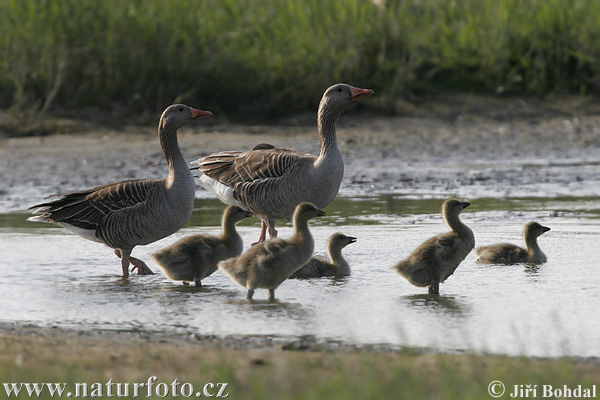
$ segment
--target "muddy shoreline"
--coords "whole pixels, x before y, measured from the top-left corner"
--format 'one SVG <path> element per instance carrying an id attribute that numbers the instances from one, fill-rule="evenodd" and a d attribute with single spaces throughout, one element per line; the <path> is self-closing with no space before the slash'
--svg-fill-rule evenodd
<path id="1" fill-rule="evenodd" d="M 400 346 L 387 344 L 355 344 L 335 339 L 319 338 L 313 335 L 295 336 L 261 335 L 228 335 L 224 336 L 203 334 L 189 331 L 181 333 L 135 329 L 127 330 L 96 329 L 83 326 L 75 328 L 69 328 L 61 326 L 43 326 L 35 324 L 8 322 L 0 322 L 0 340 L 9 337 L 43 337 L 58 340 L 82 340 L 94 342 L 100 345 L 111 343 L 156 345 L 167 344 L 226 350 L 287 351 L 317 351 L 351 353 L 369 352 L 400 353 L 407 349 Z M 434 349 L 422 348 L 410 348 L 411 354 L 437 353 Z"/>
<path id="2" fill-rule="evenodd" d="M 338 340 L 329 340 L 311 335 L 295 337 L 291 336 L 259 335 L 204 335 L 192 332 L 180 333 L 140 330 L 118 330 L 79 328 L 68 328 L 56 326 L 42 326 L 34 324 L 6 322 L 0 322 L 0 348 L 15 341 L 41 340 L 47 343 L 63 344 L 96 348 L 108 350 L 123 346 L 159 350 L 163 347 L 176 347 L 184 350 L 203 351 L 227 351 L 269 354 L 285 352 L 323 353 L 342 354 L 408 354 L 412 356 L 422 356 L 440 354 L 465 355 L 469 356 L 480 355 L 495 357 L 508 357 L 500 354 L 476 353 L 464 350 L 444 351 L 431 348 L 410 347 L 386 344 L 355 344 Z M 569 356 L 567 358 L 576 364 L 600 367 L 600 357 L 595 356 L 587 357 Z M 528 357 L 533 360 L 553 360 L 566 358 L 565 357 Z M 517 359 L 521 356 L 509 357 Z"/>
<path id="3" fill-rule="evenodd" d="M 416 109 L 411 116 L 388 117 L 363 111 L 357 116 L 350 110 L 343 115 L 338 126 L 338 141 L 345 160 L 345 175 L 340 192 L 342 196 L 387 193 L 419 197 L 445 197 L 453 195 L 469 198 L 484 197 L 515 197 L 600 196 L 600 181 L 597 173 L 600 162 L 600 115 L 588 112 L 578 114 L 574 106 L 565 111 L 549 105 L 520 102 L 487 102 L 480 106 L 472 99 L 468 105 L 460 104 L 426 111 L 422 108 Z M 0 212 L 23 210 L 50 194 L 90 187 L 124 179 L 164 177 L 166 164 L 156 139 L 156 128 L 151 126 L 127 126 L 118 130 L 87 125 L 80 132 L 37 137 L 0 138 Z M 185 159 L 192 161 L 217 151 L 236 149 L 249 149 L 260 143 L 270 143 L 277 146 L 294 148 L 316 154 L 319 146 L 314 117 L 301 116 L 280 126 L 248 126 L 223 124 L 217 118 L 208 124 L 196 123 L 180 131 L 179 140 Z M 198 189 L 196 197 L 211 196 L 202 189 Z"/>

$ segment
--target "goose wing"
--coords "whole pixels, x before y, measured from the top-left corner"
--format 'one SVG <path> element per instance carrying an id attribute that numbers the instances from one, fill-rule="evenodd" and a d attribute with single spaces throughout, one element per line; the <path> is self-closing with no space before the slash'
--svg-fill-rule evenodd
<path id="1" fill-rule="evenodd" d="M 316 159 L 314 156 L 291 149 L 283 148 L 270 148 L 265 145 L 260 145 L 251 151 L 239 152 L 224 152 L 212 154 L 198 163 L 200 170 L 206 177 L 221 184 L 230 189 L 234 201 L 238 201 L 246 208 L 256 213 L 279 214 L 283 217 L 288 217 L 288 208 L 292 210 L 297 202 L 287 200 L 293 187 L 292 178 L 297 180 L 304 166 L 312 165 Z"/>
<path id="2" fill-rule="evenodd" d="M 238 152 L 226 152 L 216 153 L 208 156 L 199 162 L 200 170 L 203 174 L 228 186 L 233 187 L 237 184 L 258 181 L 273 178 L 279 178 L 285 175 L 291 166 L 307 159 L 314 160 L 314 156 L 300 152 L 296 150 L 284 148 L 265 148 L 267 145 L 258 145 L 252 151 Z"/>
<path id="3" fill-rule="evenodd" d="M 132 180 L 109 184 L 86 190 L 57 194 L 49 197 L 60 197 L 59 199 L 36 205 L 29 209 L 37 209 L 32 213 L 41 215 L 31 218 L 31 220 L 49 222 L 62 222 L 78 228 L 89 230 L 96 230 L 102 223 L 106 217 L 113 213 L 135 208 L 146 202 L 151 193 L 156 189 L 158 181 L 140 179 L 142 180 Z"/>

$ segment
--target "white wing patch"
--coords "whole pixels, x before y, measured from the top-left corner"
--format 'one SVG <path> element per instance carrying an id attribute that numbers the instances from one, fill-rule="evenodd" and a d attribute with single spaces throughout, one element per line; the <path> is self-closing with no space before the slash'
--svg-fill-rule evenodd
<path id="1" fill-rule="evenodd" d="M 62 222 L 58 222 L 57 224 L 63 227 L 84 238 L 89 240 L 101 243 L 105 243 L 95 235 L 96 230 L 84 229 Z"/>
<path id="2" fill-rule="evenodd" d="M 234 190 L 233 188 L 222 183 L 205 175 L 201 175 L 199 178 L 195 179 L 196 184 L 215 194 L 219 200 L 229 205 L 236 205 L 242 207 L 244 206 L 234 198 Z"/>

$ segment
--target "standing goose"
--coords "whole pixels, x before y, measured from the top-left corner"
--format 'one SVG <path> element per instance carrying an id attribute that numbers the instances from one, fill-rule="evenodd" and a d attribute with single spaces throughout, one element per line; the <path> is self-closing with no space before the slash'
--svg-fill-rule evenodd
<path id="1" fill-rule="evenodd" d="M 522 248 L 513 244 L 504 243 L 495 245 L 478 247 L 475 250 L 479 262 L 489 264 L 504 264 L 527 263 L 539 264 L 544 263 L 548 260 L 545 255 L 541 250 L 537 242 L 537 238 L 551 229 L 536 222 L 531 222 L 526 225 L 524 232 L 524 236 L 527 247 L 527 249 Z"/>
<path id="2" fill-rule="evenodd" d="M 328 252 L 331 259 L 331 263 L 319 257 L 312 257 L 309 262 L 290 276 L 290 279 L 299 278 L 311 278 L 329 276 L 333 276 L 337 277 L 348 276 L 351 274 L 350 267 L 347 261 L 342 257 L 342 249 L 348 245 L 356 242 L 357 238 L 347 236 L 341 233 L 336 233 L 331 236 L 328 242 Z"/>
<path id="3" fill-rule="evenodd" d="M 222 222 L 223 232 L 221 236 L 203 235 L 195 235 L 187 237 L 168 247 L 152 254 L 152 258 L 158 263 L 163 271 L 170 279 L 184 281 L 184 284 L 195 282 L 196 286 L 201 286 L 201 280 L 210 275 L 216 271 L 218 262 L 241 254 L 243 249 L 243 241 L 236 229 L 236 224 L 252 214 L 237 206 L 230 206 L 224 211 Z"/>
<path id="4" fill-rule="evenodd" d="M 462 223 L 459 216 L 463 209 L 469 206 L 469 202 L 462 202 L 456 199 L 450 199 L 443 202 L 442 212 L 446 225 L 453 231 L 432 237 L 419 246 L 409 257 L 391 267 L 412 284 L 420 287 L 429 286 L 429 293 L 439 294 L 439 284 L 446 280 L 466 257 L 474 247 L 475 242 L 472 230 Z"/>
<path id="5" fill-rule="evenodd" d="M 177 139 L 177 129 L 192 121 L 209 117 L 212 113 L 191 108 L 185 105 L 177 104 L 167 108 L 161 116 L 158 129 L 159 141 L 168 165 L 169 173 L 166 179 L 157 180 L 141 179 L 122 181 L 86 190 L 57 194 L 49 197 L 62 196 L 58 199 L 31 207 L 37 209 L 32 213 L 41 215 L 29 218 L 30 221 L 45 222 L 53 222 L 89 240 L 105 244 L 114 249 L 115 253 L 121 260 L 122 271 L 124 278 L 130 274 L 128 269 L 130 262 L 141 276 L 153 273 L 143 261 L 131 256 L 134 246 L 148 244 L 168 236 L 179 230 L 191 216 L 195 193 L 194 179 L 181 153 Z"/>
<path id="6" fill-rule="evenodd" d="M 312 203 L 304 202 L 297 206 L 293 216 L 294 234 L 290 239 L 286 240 L 279 238 L 263 242 L 252 247 L 245 253 L 240 256 L 219 262 L 218 267 L 228 275 L 235 282 L 247 288 L 247 299 L 251 301 L 256 288 L 269 289 L 269 301 L 274 299 L 275 289 L 295 271 L 300 268 L 310 260 L 314 249 L 314 243 L 313 238 L 308 228 L 308 220 L 325 215 L 325 212 L 315 207 Z"/>
<path id="7" fill-rule="evenodd" d="M 215 193 L 220 200 L 227 204 L 238 205 L 261 218 L 261 234 L 257 244 L 265 240 L 267 227 L 271 238 L 278 236 L 275 227 L 276 219 L 289 219 L 298 203 L 311 202 L 321 209 L 326 206 L 337 196 L 344 172 L 344 162 L 336 139 L 336 124 L 342 112 L 356 101 L 372 94 L 373 90 L 356 88 L 345 84 L 336 84 L 326 90 L 320 102 L 318 113 L 318 131 L 320 139 L 320 154 L 316 156 L 285 148 L 275 148 L 268 144 L 261 144 L 249 151 L 230 151 L 213 154 L 193 162 L 198 165 L 202 175 L 197 183 Z"/>

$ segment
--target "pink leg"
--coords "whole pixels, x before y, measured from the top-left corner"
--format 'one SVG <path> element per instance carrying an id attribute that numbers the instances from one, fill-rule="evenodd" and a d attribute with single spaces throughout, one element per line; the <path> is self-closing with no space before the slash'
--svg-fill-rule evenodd
<path id="1" fill-rule="evenodd" d="M 263 219 L 261 222 L 261 232 L 260 237 L 258 241 L 251 244 L 253 246 L 266 240 L 266 235 L 267 225 Z"/>
<path id="2" fill-rule="evenodd" d="M 122 269 L 123 273 L 123 277 L 125 278 L 129 276 L 129 272 L 128 268 L 130 263 L 129 262 L 128 258 L 122 258 L 121 261 Z"/>
<path id="3" fill-rule="evenodd" d="M 123 276 L 125 278 L 129 276 L 129 270 L 128 268 L 130 263 L 128 257 L 122 257 L 121 252 L 118 248 L 114 250 L 115 255 L 121 259 L 121 261 Z"/>
<path id="4" fill-rule="evenodd" d="M 129 272 L 128 268 L 131 262 L 133 266 L 131 273 L 137 268 L 138 272 L 138 275 L 148 275 L 153 274 L 152 270 L 141 260 L 130 256 L 131 251 L 124 251 L 119 249 L 115 249 L 114 252 L 121 260 L 122 267 L 123 273 L 123 277 L 129 277 Z M 123 253 L 126 255 L 123 258 Z"/>
<path id="5" fill-rule="evenodd" d="M 141 260 L 130 256 L 129 260 L 133 266 L 131 273 L 132 272 L 137 268 L 138 274 L 139 275 L 149 275 L 153 274 L 152 270 Z"/>
<path id="6" fill-rule="evenodd" d="M 276 238 L 278 233 L 275 227 L 276 220 L 274 219 L 268 219 L 266 223 L 268 228 L 269 236 L 270 234 L 270 239 Z"/>
<path id="7" fill-rule="evenodd" d="M 268 230 L 271 240 L 273 238 L 276 238 L 278 234 L 278 231 L 273 227 L 269 227 Z"/>

